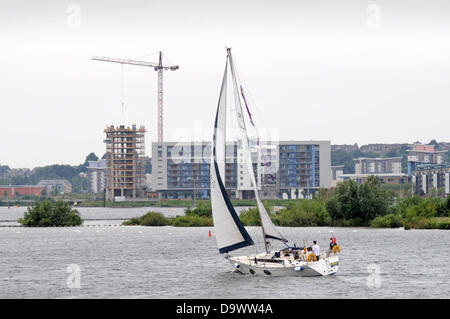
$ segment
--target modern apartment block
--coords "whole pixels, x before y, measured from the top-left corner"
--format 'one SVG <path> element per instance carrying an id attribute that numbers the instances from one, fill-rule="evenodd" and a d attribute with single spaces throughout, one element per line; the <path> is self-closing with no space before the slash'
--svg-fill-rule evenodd
<path id="1" fill-rule="evenodd" d="M 435 150 L 435 145 L 414 144 L 411 149 L 407 150 L 408 156 L 408 175 L 411 176 L 417 165 L 424 164 L 442 164 L 444 163 L 447 150 L 441 150 L 439 151 Z"/>
<path id="2" fill-rule="evenodd" d="M 207 142 L 170 142 L 158 143 L 154 142 L 152 145 L 152 190 L 158 193 L 158 198 L 180 199 L 191 198 L 202 199 L 209 198 L 211 143 Z M 237 180 L 237 144 L 226 144 L 225 185 L 231 196 L 231 190 L 236 190 Z"/>
<path id="3" fill-rule="evenodd" d="M 331 146 L 330 141 L 280 141 L 278 148 L 279 163 L 277 181 L 277 188 L 283 197 L 297 198 L 308 197 L 320 188 L 331 188 Z"/>
<path id="4" fill-rule="evenodd" d="M 402 174 L 402 157 L 382 158 L 366 158 L 362 157 L 353 160 L 355 165 L 355 174 Z"/>
<path id="5" fill-rule="evenodd" d="M 144 159 L 145 151 L 145 133 L 146 131 L 144 125 L 138 128 L 134 125 L 126 127 L 121 125 L 116 127 L 112 126 L 107 127 L 104 131 L 106 135 L 105 144 L 106 142 L 106 196 L 108 200 L 115 200 L 119 201 L 144 197 L 145 173 L 145 163 Z"/>
<path id="6" fill-rule="evenodd" d="M 262 198 L 272 198 L 279 197 L 283 194 L 288 197 L 301 196 L 305 192 L 310 195 L 319 188 L 329 188 L 331 184 L 331 174 L 330 165 L 331 157 L 329 141 L 282 141 L 277 143 L 261 142 L 259 148 L 254 142 L 251 146 L 251 154 L 253 167 L 256 177 L 256 182 Z M 152 143 L 152 191 L 157 192 L 160 198 L 209 198 L 209 172 L 211 153 L 211 144 L 207 142 L 179 143 L 172 142 Z M 253 198 L 254 196 L 250 177 L 242 148 L 237 142 L 231 142 L 226 144 L 225 178 L 225 186 L 231 196 L 239 198 Z"/>
<path id="7" fill-rule="evenodd" d="M 414 191 L 420 195 L 431 195 L 450 196 L 450 164 L 421 164 L 417 165 L 412 173 L 412 178 L 411 178 L 414 189 Z"/>
<path id="8" fill-rule="evenodd" d="M 103 193 L 106 186 L 106 180 L 107 160 L 105 159 L 101 159 L 97 161 L 88 161 L 87 173 L 89 181 L 89 192 L 94 193 Z"/>

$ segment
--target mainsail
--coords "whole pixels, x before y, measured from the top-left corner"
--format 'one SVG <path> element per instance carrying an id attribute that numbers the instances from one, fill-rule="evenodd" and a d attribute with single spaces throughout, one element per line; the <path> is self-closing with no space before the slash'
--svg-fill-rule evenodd
<path id="1" fill-rule="evenodd" d="M 289 241 L 283 237 L 272 222 L 266 210 L 259 197 L 255 176 L 253 170 L 253 166 L 251 158 L 250 148 L 243 112 L 242 105 L 239 94 L 239 87 L 241 88 L 241 92 L 243 96 L 242 87 L 243 86 L 238 86 L 236 74 L 231 55 L 229 52 L 229 58 L 230 68 L 232 76 L 234 89 L 234 99 L 236 106 L 236 111 L 242 147 L 244 148 L 245 159 L 253 188 L 261 221 L 266 251 L 268 252 L 268 246 L 267 239 L 275 239 L 285 242 Z M 247 102 L 246 104 L 247 111 L 249 112 Z M 249 115 L 252 125 L 253 121 Z"/>
<path id="2" fill-rule="evenodd" d="M 225 172 L 224 168 L 225 164 L 226 116 L 227 77 L 228 61 L 231 53 L 228 48 L 227 60 L 218 104 L 214 126 L 213 144 L 211 161 L 210 166 L 210 176 L 211 180 L 210 185 L 212 211 L 216 240 L 218 247 L 220 253 L 226 253 L 230 251 L 254 244 L 252 239 L 244 227 L 231 203 L 230 199 L 226 191 L 223 179 L 225 176 Z"/>

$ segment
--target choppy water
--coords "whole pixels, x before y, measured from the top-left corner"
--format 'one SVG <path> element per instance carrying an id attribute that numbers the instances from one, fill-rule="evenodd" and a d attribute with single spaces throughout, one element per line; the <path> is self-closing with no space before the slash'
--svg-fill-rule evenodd
<path id="1" fill-rule="evenodd" d="M 450 232 L 438 230 L 368 229 L 358 228 L 333 228 L 342 248 L 339 273 L 335 276 L 307 278 L 295 277 L 287 278 L 245 276 L 231 272 L 231 266 L 217 251 L 214 237 L 208 238 L 209 227 L 190 228 L 125 226 L 103 226 L 92 227 L 48 228 L 0 227 L 0 298 L 329 298 L 448 298 L 450 291 L 450 277 L 448 273 Z M 324 249 L 327 245 L 331 228 L 323 227 L 306 228 L 280 228 L 284 235 L 300 244 L 302 239 L 309 241 L 318 240 Z M 256 242 L 258 251 L 262 251 L 261 233 L 258 227 L 248 227 L 250 234 Z M 68 288 L 77 286 L 73 270 L 80 266 L 79 288 Z M 254 253 L 255 247 L 240 250 L 239 254 Z M 136 209 L 125 212 L 133 218 Z"/>

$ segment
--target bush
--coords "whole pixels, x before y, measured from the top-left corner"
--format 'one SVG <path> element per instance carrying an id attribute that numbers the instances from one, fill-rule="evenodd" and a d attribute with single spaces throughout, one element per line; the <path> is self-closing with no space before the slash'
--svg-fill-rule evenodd
<path id="1" fill-rule="evenodd" d="M 196 208 L 192 209 L 191 208 L 187 208 L 185 212 L 186 216 L 193 215 L 195 215 L 205 217 L 212 217 L 212 212 L 211 203 L 209 202 L 207 203 L 199 203 L 199 204 Z"/>
<path id="2" fill-rule="evenodd" d="M 261 224 L 260 216 L 257 208 L 251 208 L 247 210 L 242 212 L 241 212 L 239 217 L 242 223 L 246 226 L 260 226 Z"/>
<path id="3" fill-rule="evenodd" d="M 170 224 L 170 220 L 160 213 L 154 212 L 148 212 L 148 213 L 140 217 L 136 217 L 131 219 L 128 221 L 123 222 L 123 225 L 132 225 L 151 226 L 163 226 L 168 225 Z"/>
<path id="4" fill-rule="evenodd" d="M 149 212 L 141 217 L 141 221 L 140 225 L 145 226 L 164 226 L 170 224 L 169 220 L 160 213 L 154 212 Z"/>
<path id="5" fill-rule="evenodd" d="M 17 221 L 24 226 L 36 226 L 40 227 L 57 226 L 74 226 L 81 225 L 83 222 L 77 210 L 72 208 L 69 204 L 59 201 L 54 203 L 47 200 L 36 203 L 32 206 L 28 208 L 23 217 Z"/>
<path id="6" fill-rule="evenodd" d="M 370 224 L 371 227 L 382 228 L 395 228 L 402 227 L 403 225 L 403 218 L 399 215 L 390 214 L 383 216 L 379 216 L 372 220 Z"/>
<path id="7" fill-rule="evenodd" d="M 450 228 L 450 218 L 446 217 L 428 218 L 418 217 L 414 219 L 406 222 L 405 223 L 405 229 L 436 229 L 449 230 Z"/>
<path id="8" fill-rule="evenodd" d="M 209 226 L 213 226 L 213 221 L 211 217 L 204 217 L 195 215 L 191 215 L 189 216 L 179 216 L 175 217 L 172 221 L 172 225 L 176 227 L 192 227 Z"/>
<path id="9" fill-rule="evenodd" d="M 281 210 L 278 215 L 279 225 L 282 226 L 290 226 L 294 227 L 309 226 L 327 226 L 331 224 L 331 219 L 330 214 L 326 211 L 325 201 L 315 200 L 300 200 L 288 204 L 286 209 Z"/>

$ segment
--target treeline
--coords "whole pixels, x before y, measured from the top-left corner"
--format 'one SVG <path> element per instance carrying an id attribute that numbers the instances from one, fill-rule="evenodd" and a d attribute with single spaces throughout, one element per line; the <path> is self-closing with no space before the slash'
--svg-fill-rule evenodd
<path id="1" fill-rule="evenodd" d="M 87 173 L 88 161 L 96 161 L 100 159 L 92 152 L 85 157 L 85 160 L 82 164 L 73 166 L 71 165 L 60 165 L 56 164 L 52 165 L 34 168 L 29 176 L 11 176 L 11 170 L 9 166 L 4 165 L 0 165 L 0 185 L 36 185 L 40 180 L 61 179 L 66 179 L 72 184 L 72 193 L 83 193 L 87 191 L 89 187 L 89 182 L 86 177 L 80 176 L 84 173 Z M 151 173 L 152 167 L 150 157 L 145 157 L 145 173 Z M 102 158 L 105 158 L 106 154 L 104 154 Z M 48 195 L 56 195 L 54 194 L 45 194 Z"/>
<path id="2" fill-rule="evenodd" d="M 264 204 L 273 222 L 278 226 L 297 227 L 326 226 L 405 227 L 405 229 L 415 228 L 428 229 L 434 228 L 443 229 L 450 229 L 450 198 L 444 199 L 436 197 L 430 198 L 413 197 L 395 198 L 392 190 L 385 189 L 376 177 L 372 176 L 360 185 L 351 180 L 339 183 L 332 194 L 326 194 L 319 192 L 317 197 L 311 200 L 304 199 L 287 201 L 285 208 L 278 211 L 274 210 L 269 201 L 265 201 Z M 178 216 L 174 218 L 167 218 L 158 213 L 151 213 L 124 223 L 130 225 L 141 225 L 152 226 L 161 225 L 160 221 L 164 220 L 164 225 L 183 226 L 213 226 L 211 206 L 209 202 L 203 202 L 195 209 L 187 208 L 185 216 Z M 260 221 L 258 208 L 251 208 L 240 214 L 240 220 L 247 226 L 260 226 Z"/>
<path id="3" fill-rule="evenodd" d="M 72 193 L 79 193 L 88 189 L 89 185 L 88 179 L 79 175 L 83 173 L 87 172 L 88 161 L 95 161 L 99 159 L 94 153 L 90 153 L 85 158 L 84 163 L 75 166 L 67 165 L 60 165 L 56 164 L 52 165 L 34 168 L 29 176 L 10 176 L 6 178 L 0 178 L 0 185 L 37 185 L 41 180 L 62 179 L 66 179 L 72 184 Z M 3 175 L 8 172 L 6 170 Z M 54 195 L 52 194 L 44 194 L 47 195 Z"/>

